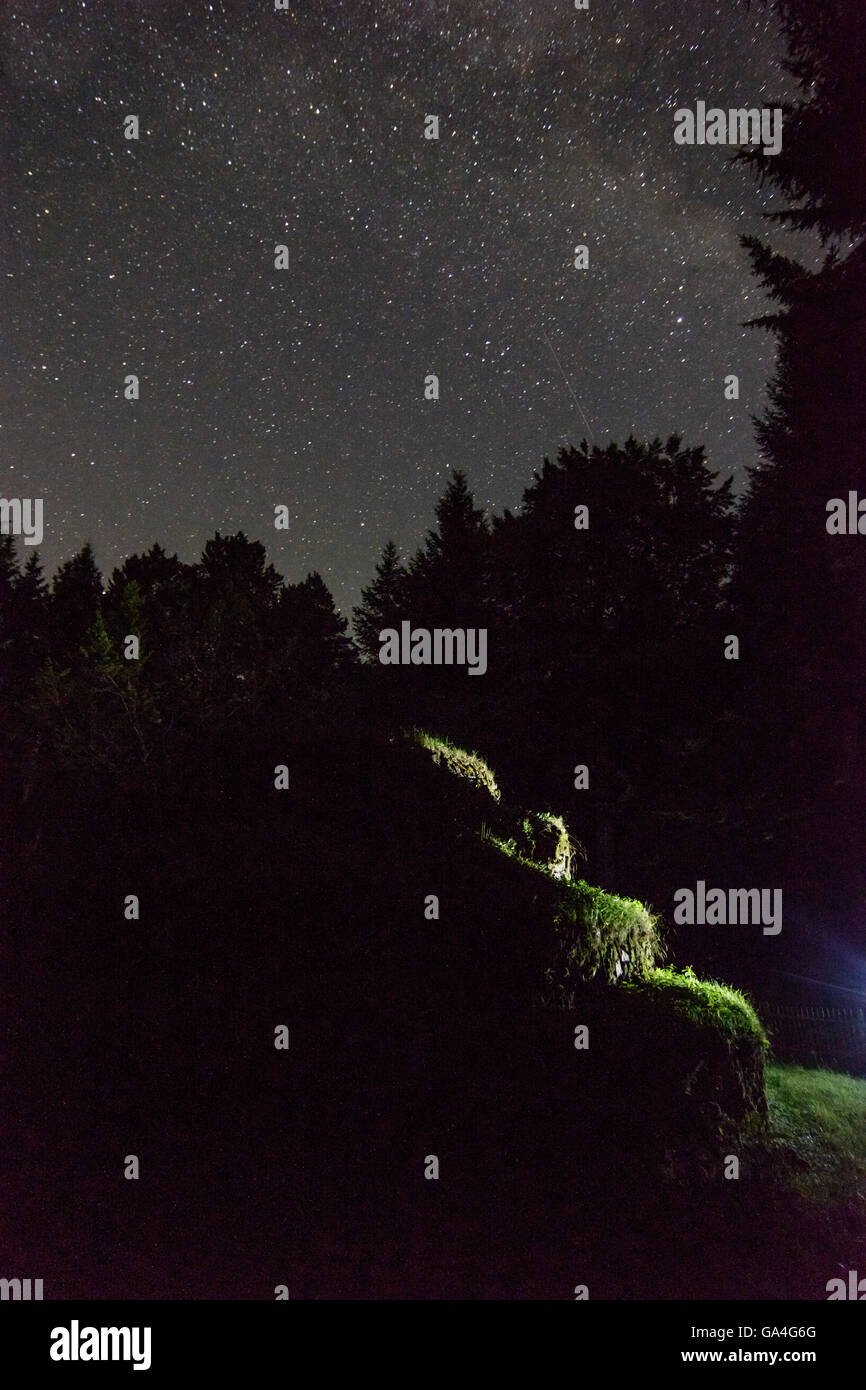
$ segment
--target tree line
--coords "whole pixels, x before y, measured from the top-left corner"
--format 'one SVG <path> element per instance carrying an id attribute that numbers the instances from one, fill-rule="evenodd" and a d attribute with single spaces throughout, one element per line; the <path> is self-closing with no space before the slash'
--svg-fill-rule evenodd
<path id="1" fill-rule="evenodd" d="M 710 466 L 704 449 L 677 438 L 563 448 L 534 475 L 518 509 L 489 518 L 476 504 L 465 472 L 458 468 L 435 508 L 435 523 L 416 552 L 403 557 L 389 540 L 353 614 L 354 639 L 319 574 L 289 584 L 272 568 L 259 541 L 216 534 L 193 565 L 154 546 L 126 559 L 105 584 L 87 544 L 46 583 L 36 554 L 20 565 L 11 536 L 0 536 L 0 715 L 4 760 L 13 771 L 10 819 L 30 826 L 30 808 L 72 782 L 106 788 L 130 777 L 156 779 L 218 762 L 243 733 L 265 750 L 315 724 L 362 728 L 417 723 L 480 748 L 522 788 L 527 802 L 565 811 L 585 838 L 597 882 L 646 897 L 692 877 L 694 863 L 777 871 L 820 902 L 866 906 L 858 842 L 865 819 L 866 536 L 830 534 L 825 524 L 827 501 L 865 487 L 862 440 L 866 437 L 866 116 L 860 96 L 866 36 L 850 5 L 777 1 L 800 99 L 785 108 L 784 146 L 774 158 L 757 148 L 738 155 L 789 204 L 770 221 L 815 234 L 823 259 L 812 270 L 755 237 L 742 243 L 773 310 L 754 323 L 777 337 L 778 357 L 767 410 L 755 423 L 762 456 L 740 501 Z M 484 680 L 468 681 L 461 670 L 379 666 L 380 632 L 407 619 L 421 628 L 487 628 L 489 664 Z M 129 660 L 129 635 L 139 638 L 139 655 Z"/>

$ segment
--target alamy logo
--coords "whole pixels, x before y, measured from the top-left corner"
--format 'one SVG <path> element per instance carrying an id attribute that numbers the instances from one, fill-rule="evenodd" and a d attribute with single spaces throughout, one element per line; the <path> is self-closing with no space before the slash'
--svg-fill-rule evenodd
<path id="1" fill-rule="evenodd" d="M 777 935 L 782 929 L 782 889 L 756 889 L 706 889 L 705 881 L 698 880 L 695 893 L 689 888 L 678 889 L 674 895 L 675 905 L 674 922 L 678 924 L 723 925 L 763 924 L 763 935 Z"/>
<path id="2" fill-rule="evenodd" d="M 43 499 L 12 499 L 0 498 L 0 534 L 24 535 L 24 545 L 41 545 L 43 538 Z"/>
<path id="3" fill-rule="evenodd" d="M 61 1326 L 52 1329 L 51 1336 L 50 1358 L 56 1361 L 133 1361 L 133 1370 L 148 1370 L 151 1365 L 151 1343 L 152 1329 L 148 1327 L 80 1327 L 77 1319 L 73 1319 L 69 1328 Z"/>
<path id="4" fill-rule="evenodd" d="M 412 629 L 410 621 L 402 621 L 400 634 L 396 629 L 384 629 L 379 634 L 380 648 L 379 659 L 382 664 L 423 665 L 468 665 L 468 675 L 483 675 L 487 668 L 487 629 Z"/>
<path id="5" fill-rule="evenodd" d="M 0 1300 L 26 1301 L 43 1299 L 43 1279 L 14 1279 L 1 1278 L 0 1283 Z"/>
<path id="6" fill-rule="evenodd" d="M 687 108 L 678 109 L 674 116 L 674 142 L 680 145 L 727 145 L 762 144 L 766 156 L 777 155 L 782 149 L 782 109 L 754 108 L 723 109 L 711 108 L 708 112 L 705 101 L 698 101 L 694 112 Z"/>
<path id="7" fill-rule="evenodd" d="M 858 1279 L 857 1270 L 848 1270 L 847 1288 L 844 1278 L 839 1277 L 831 1279 L 825 1284 L 828 1295 L 828 1301 L 838 1301 L 842 1300 L 855 1301 L 866 1301 L 866 1277 Z"/>
<path id="8" fill-rule="evenodd" d="M 866 498 L 859 500 L 857 491 L 848 491 L 847 505 L 843 498 L 831 498 L 826 505 L 827 516 L 826 525 L 827 533 L 833 535 L 866 535 Z"/>

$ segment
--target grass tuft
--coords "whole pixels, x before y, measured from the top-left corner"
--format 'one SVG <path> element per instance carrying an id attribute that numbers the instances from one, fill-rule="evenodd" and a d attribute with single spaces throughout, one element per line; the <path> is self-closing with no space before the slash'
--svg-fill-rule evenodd
<path id="1" fill-rule="evenodd" d="M 501 794 L 493 771 L 479 754 L 459 747 L 446 738 L 436 736 L 416 728 L 404 732 L 403 737 L 415 745 L 428 751 L 436 764 L 443 764 L 450 773 L 486 790 L 495 801 L 499 802 Z"/>

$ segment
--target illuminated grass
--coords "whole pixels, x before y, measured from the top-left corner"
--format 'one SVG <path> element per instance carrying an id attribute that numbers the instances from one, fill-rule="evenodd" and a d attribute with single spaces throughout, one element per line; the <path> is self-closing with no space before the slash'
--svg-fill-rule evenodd
<path id="1" fill-rule="evenodd" d="M 677 1015 L 696 1025 L 715 1029 L 730 1040 L 748 1038 L 763 1050 L 769 1047 L 768 1037 L 753 1007 L 744 994 L 729 985 L 697 977 L 690 968 L 680 971 L 670 968 L 656 968 L 647 972 L 644 978 L 628 985 L 629 989 L 648 995 L 657 993 Z"/>
<path id="2" fill-rule="evenodd" d="M 784 1176 L 785 1185 L 811 1206 L 824 1209 L 847 1203 L 866 1223 L 866 1080 L 824 1070 L 773 1064 L 767 1068 L 767 1088 L 769 1107 L 769 1147 Z"/>
<path id="3" fill-rule="evenodd" d="M 755 1010 L 744 994 L 728 985 L 698 978 L 690 968 L 681 971 L 654 967 L 624 985 L 621 995 L 627 1003 L 631 1029 L 635 1028 L 657 1060 L 653 1081 L 674 1095 L 679 1094 L 713 1127 L 732 1121 L 738 1123 L 758 1121 L 766 1114 L 765 1066 L 770 1043 Z"/>
<path id="4" fill-rule="evenodd" d="M 532 862 L 547 865 L 556 878 L 570 878 L 575 849 L 564 819 L 550 812 L 538 812 L 528 811 L 522 815 L 516 837 L 515 849 Z"/>
<path id="5" fill-rule="evenodd" d="M 446 770 L 462 780 L 485 789 L 495 801 L 499 802 L 501 794 L 496 782 L 495 775 L 484 759 L 477 753 L 460 748 L 447 739 L 432 735 L 417 728 L 404 732 L 403 737 L 431 754 L 434 763 L 445 766 Z"/>
<path id="6" fill-rule="evenodd" d="M 479 754 L 460 748 L 449 740 L 416 728 L 401 733 L 407 743 L 430 754 L 432 762 L 451 774 L 465 786 L 484 790 L 496 805 L 481 806 L 473 834 L 509 861 L 514 875 L 511 904 L 525 925 L 550 940 L 545 995 L 550 1003 L 567 1004 L 574 985 L 597 977 L 611 982 L 648 971 L 663 952 L 657 918 L 639 901 L 614 895 L 569 876 L 578 849 L 563 818 L 551 812 L 520 811 L 503 803 L 494 772 Z"/>
<path id="7" fill-rule="evenodd" d="M 568 1003 L 571 990 L 577 983 L 599 976 L 613 982 L 621 975 L 626 977 L 642 974 L 651 968 L 663 949 L 657 918 L 640 901 L 614 895 L 583 881 L 563 877 L 547 864 L 540 863 L 520 853 L 515 838 L 505 840 L 488 833 L 484 838 L 514 863 L 534 874 L 532 886 L 536 910 L 554 929 L 559 959 L 547 973 L 551 1002 Z M 563 825 L 560 818 L 550 817 L 551 825 Z"/>
<path id="8" fill-rule="evenodd" d="M 608 893 L 582 880 L 563 880 L 557 886 L 557 906 L 554 922 L 563 942 L 568 970 L 584 980 L 598 971 L 614 980 L 620 972 L 625 976 L 639 976 L 651 969 L 662 948 L 657 919 L 640 901 Z"/>

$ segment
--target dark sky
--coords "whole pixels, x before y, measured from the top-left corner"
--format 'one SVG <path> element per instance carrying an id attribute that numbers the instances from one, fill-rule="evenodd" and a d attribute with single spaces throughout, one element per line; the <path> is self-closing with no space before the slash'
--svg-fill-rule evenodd
<path id="1" fill-rule="evenodd" d="M 191 561 L 217 528 L 264 540 L 273 563 L 290 580 L 318 568 L 344 609 L 356 600 L 388 535 L 410 551 L 420 542 L 452 467 L 464 467 L 482 505 L 515 507 L 535 468 L 562 443 L 682 433 L 687 443 L 705 443 L 713 466 L 740 479 L 755 455 L 750 416 L 760 409 L 773 358 L 772 338 L 739 325 L 764 307 L 737 238 L 767 231 L 760 212 L 774 205 L 723 147 L 678 147 L 672 139 L 675 107 L 755 105 L 781 89 L 778 43 L 769 13 L 742 0 L 591 0 L 588 14 L 561 0 L 290 0 L 289 12 L 274 12 L 273 0 L 77 0 L 11 0 L 2 17 L 3 279 L 2 496 L 45 498 L 44 560 L 50 571 L 89 537 L 103 570 L 156 539 Z M 273 531 L 274 504 L 290 507 L 290 532 Z M 740 402 L 723 399 L 725 373 L 740 375 Z M 123 400 L 123 377 L 140 375 L 141 400 Z M 424 401 L 426 373 L 439 374 L 441 400 Z M 274 270 L 274 243 L 289 245 L 290 270 Z M 590 246 L 590 270 L 572 268 L 575 244 Z M 440 141 L 423 139 L 425 115 L 440 116 Z M 140 116 L 140 140 L 123 139 L 126 115 Z"/>

